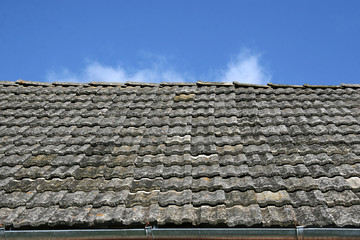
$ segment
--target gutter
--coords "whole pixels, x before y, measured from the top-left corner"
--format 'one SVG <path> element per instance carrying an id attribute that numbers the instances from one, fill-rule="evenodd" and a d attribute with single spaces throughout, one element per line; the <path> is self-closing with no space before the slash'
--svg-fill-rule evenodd
<path id="1" fill-rule="evenodd" d="M 102 240 L 128 239 L 135 240 L 166 240 L 170 239 L 181 240 L 199 239 L 222 240 L 228 239 L 235 240 L 276 240 L 326 240 L 355 239 L 360 240 L 360 228 L 306 228 L 302 227 L 292 228 L 165 228 L 161 229 L 155 228 L 147 227 L 144 229 L 100 229 L 66 230 L 8 230 L 0 229 L 0 239 L 13 240 L 81 240 L 89 239 Z"/>

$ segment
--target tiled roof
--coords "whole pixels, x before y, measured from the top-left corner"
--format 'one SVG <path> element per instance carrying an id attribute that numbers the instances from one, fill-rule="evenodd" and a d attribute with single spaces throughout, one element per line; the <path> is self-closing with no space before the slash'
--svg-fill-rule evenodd
<path id="1" fill-rule="evenodd" d="M 166 226 L 174 224 L 202 226 L 291 227 L 295 224 L 314 227 L 331 226 L 360 226 L 360 84 L 343 84 L 339 86 L 289 85 L 258 85 L 235 83 L 163 83 L 159 84 L 139 83 L 46 83 L 19 81 L 0 83 L 0 224 L 13 228 L 55 228 L 108 226 L 125 227 L 143 226 L 148 223 Z"/>

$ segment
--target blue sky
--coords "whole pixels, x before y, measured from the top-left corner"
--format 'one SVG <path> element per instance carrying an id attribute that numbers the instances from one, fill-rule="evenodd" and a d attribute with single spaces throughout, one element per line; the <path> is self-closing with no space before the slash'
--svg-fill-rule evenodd
<path id="1" fill-rule="evenodd" d="M 20 79 L 35 81 L 75 81 L 79 82 L 100 81 L 145 81 L 150 82 L 173 81 L 233 81 L 265 84 L 269 82 L 287 84 L 325 84 L 360 83 L 360 1 L 303 0 L 299 1 L 215 0 L 152 0 L 108 0 L 104 1 L 90 0 L 23 0 L 0 0 L 0 80 L 14 81 Z"/>

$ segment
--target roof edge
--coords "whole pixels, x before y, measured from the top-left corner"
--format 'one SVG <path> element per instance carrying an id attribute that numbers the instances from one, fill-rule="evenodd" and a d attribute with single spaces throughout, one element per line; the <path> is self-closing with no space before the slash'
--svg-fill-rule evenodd
<path id="1" fill-rule="evenodd" d="M 84 86 L 88 85 L 87 83 L 83 83 L 71 82 L 53 82 L 52 85 L 57 86 L 62 86 L 66 87 L 71 86 Z"/>
<path id="2" fill-rule="evenodd" d="M 339 85 L 343 87 L 354 88 L 360 88 L 360 84 L 347 84 L 342 83 Z"/>
<path id="3" fill-rule="evenodd" d="M 230 82 L 209 82 L 201 81 L 197 81 L 196 84 L 200 86 L 233 86 L 234 84 Z"/>
<path id="4" fill-rule="evenodd" d="M 248 87 L 263 88 L 270 88 L 270 86 L 266 85 L 256 84 L 244 83 L 240 83 L 236 81 L 233 82 L 234 86 L 239 87 Z"/>
<path id="5" fill-rule="evenodd" d="M 18 85 L 29 86 L 41 86 L 45 87 L 56 86 L 61 86 L 65 87 L 74 86 L 80 86 L 87 87 L 91 86 L 100 87 L 125 87 L 129 86 L 144 87 L 151 87 L 180 86 L 203 86 L 234 87 L 238 87 L 269 88 L 336 88 L 360 88 L 360 84 L 350 84 L 342 83 L 339 85 L 314 85 L 306 84 L 300 85 L 282 84 L 268 83 L 265 85 L 260 84 L 242 83 L 236 81 L 232 82 L 208 82 L 204 81 L 190 82 L 163 82 L 159 83 L 137 82 L 97 82 L 93 81 L 88 83 L 66 82 L 46 82 L 28 81 L 20 79 L 16 81 L 4 81 L 0 80 L 0 85 L 7 86 L 14 86 Z"/>
<path id="6" fill-rule="evenodd" d="M 339 85 L 314 85 L 304 84 L 303 86 L 306 88 L 341 88 L 341 86 Z"/>
<path id="7" fill-rule="evenodd" d="M 267 85 L 274 88 L 303 88 L 303 85 L 292 85 L 280 84 L 268 83 Z"/>
<path id="8" fill-rule="evenodd" d="M 125 86 L 125 84 L 124 83 L 116 82 L 98 82 L 92 81 L 94 82 L 90 82 L 89 85 L 92 86 L 99 86 L 108 87 L 112 86 L 114 87 L 121 86 Z"/>
<path id="9" fill-rule="evenodd" d="M 28 81 L 20 79 L 16 81 L 15 84 L 23 85 L 34 86 L 50 86 L 53 84 L 46 82 L 42 82 Z"/>

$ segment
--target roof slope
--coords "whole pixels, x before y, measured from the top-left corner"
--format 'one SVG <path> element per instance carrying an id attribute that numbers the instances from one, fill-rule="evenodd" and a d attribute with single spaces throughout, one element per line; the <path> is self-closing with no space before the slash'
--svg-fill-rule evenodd
<path id="1" fill-rule="evenodd" d="M 322 86 L 287 86 L 272 84 L 261 86 L 233 83 L 168 83 L 158 84 L 136 83 L 93 83 L 87 84 L 65 83 L 18 82 L 0 82 L 0 223 L 11 228 L 101 226 L 130 227 L 144 225 L 148 223 L 161 225 L 176 224 L 244 226 L 274 226 L 291 227 L 295 224 L 318 227 L 325 226 L 360 226 L 360 85 Z"/>

